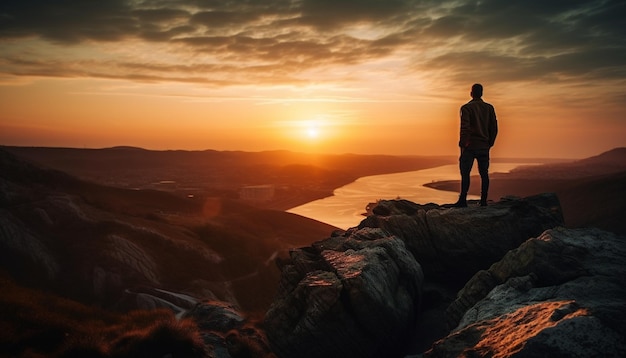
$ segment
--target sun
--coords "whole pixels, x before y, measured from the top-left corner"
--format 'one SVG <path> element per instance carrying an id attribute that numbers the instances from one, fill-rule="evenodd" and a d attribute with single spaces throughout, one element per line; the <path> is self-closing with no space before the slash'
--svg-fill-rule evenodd
<path id="1" fill-rule="evenodd" d="M 308 125 L 306 128 L 306 136 L 310 139 L 317 139 L 320 135 L 320 128 L 314 125 Z"/>
<path id="2" fill-rule="evenodd" d="M 319 149 L 333 143 L 336 137 L 336 125 L 328 115 L 318 115 L 316 116 L 309 116 L 299 119 L 288 120 L 283 122 L 277 122 L 277 126 L 280 126 L 283 138 L 291 143 L 300 147 L 313 148 Z"/>
<path id="3" fill-rule="evenodd" d="M 299 126 L 303 137 L 311 141 L 316 141 L 320 139 L 322 135 L 322 131 L 323 123 L 319 120 L 312 119 L 308 120 L 300 121 L 298 126 Z"/>

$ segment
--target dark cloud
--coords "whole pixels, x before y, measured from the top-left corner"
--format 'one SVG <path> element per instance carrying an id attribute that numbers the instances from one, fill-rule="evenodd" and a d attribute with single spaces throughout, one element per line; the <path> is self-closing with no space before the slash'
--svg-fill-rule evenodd
<path id="1" fill-rule="evenodd" d="M 180 37 L 181 35 L 194 33 L 195 28 L 191 26 L 183 26 L 173 27 L 168 29 L 164 29 L 158 26 L 150 25 L 144 25 L 141 30 L 139 36 L 144 39 L 149 41 L 160 42 L 167 42 L 174 38 Z"/>
<path id="2" fill-rule="evenodd" d="M 115 41 L 138 32 L 138 24 L 135 18 L 130 15 L 132 9 L 128 2 L 123 0 L 109 0 L 105 1 L 91 0 L 60 0 L 56 1 L 36 0 L 8 0 L 0 3 L 0 38 L 37 36 L 59 42 L 77 42 L 87 39 L 106 41 Z"/>
<path id="3" fill-rule="evenodd" d="M 43 39 L 58 44 L 78 44 L 82 42 L 112 42 L 133 39 L 174 46 L 177 54 L 186 54 L 192 62 L 182 69 L 158 59 L 150 66 L 139 62 L 135 71 L 145 71 L 147 78 L 186 78 L 197 80 L 227 76 L 238 79 L 237 70 L 247 75 L 256 70 L 264 72 L 250 79 L 298 81 L 298 74 L 308 69 L 341 64 L 348 65 L 388 56 L 398 52 L 414 53 L 412 68 L 416 71 L 436 70 L 455 81 L 469 72 L 499 81 L 566 78 L 625 79 L 626 2 L 615 0 L 483 0 L 479 1 L 443 0 L 194 0 L 148 0 L 140 2 L 125 0 L 5 0 L 0 3 L 0 50 L 5 39 L 30 37 Z M 6 73 L 35 73 L 36 61 L 29 66 L 19 64 L 20 56 L 6 57 L 0 70 Z M 88 70 L 78 71 L 76 67 L 58 63 L 60 75 L 96 73 Z M 359 36 L 357 28 L 377 29 L 379 35 L 366 34 Z M 222 62 L 221 66 L 205 65 L 206 56 Z M 20 72 L 19 65 L 29 69 Z"/>
<path id="4" fill-rule="evenodd" d="M 65 42 L 74 42 L 87 39 L 94 40 L 116 40 L 126 36 L 138 36 L 141 32 L 141 28 L 156 25 L 164 26 L 171 22 L 183 20 L 190 26 L 202 25 L 210 31 L 230 26 L 241 28 L 254 27 L 260 18 L 274 16 L 279 24 L 281 19 L 290 18 L 293 24 L 300 24 L 304 26 L 338 28 L 347 24 L 366 21 L 374 23 L 393 20 L 397 15 L 408 15 L 411 1 L 400 0 L 315 0 L 291 1 L 287 0 L 241 1 L 218 0 L 208 1 L 145 1 L 133 7 L 128 0 L 62 0 L 58 1 L 34 0 L 5 0 L 0 6 L 0 38 L 34 36 Z"/>
<path id="5" fill-rule="evenodd" d="M 191 16 L 189 12 L 184 10 L 163 8 L 154 8 L 152 9 L 144 9 L 134 10 L 130 13 L 134 16 L 142 23 L 167 23 L 172 21 L 185 19 Z"/>
<path id="6" fill-rule="evenodd" d="M 193 24 L 200 24 L 209 28 L 222 27 L 237 25 L 243 25 L 258 20 L 261 15 L 253 12 L 233 11 L 219 11 L 205 11 L 194 14 L 190 17 L 190 22 Z"/>
<path id="7" fill-rule="evenodd" d="M 398 0 L 303 0 L 301 9 L 302 13 L 300 21 L 318 28 L 337 28 L 348 24 L 361 22 L 380 23 L 389 23 L 400 20 L 413 9 L 412 1 Z"/>
<path id="8" fill-rule="evenodd" d="M 378 44 L 372 41 L 360 40 L 344 35 L 339 35 L 327 38 L 301 40 L 298 36 L 278 36 L 270 38 L 256 38 L 240 35 L 225 37 L 205 37 L 183 38 L 178 41 L 191 46 L 198 51 L 203 51 L 229 62 L 241 63 L 243 68 L 245 62 L 261 62 L 269 65 L 265 69 L 271 68 L 275 70 L 283 71 L 286 69 L 298 73 L 309 68 L 336 65 L 355 64 L 371 58 L 377 58 L 388 54 L 394 49 L 383 42 Z M 251 59 L 255 61 L 247 61 Z"/>
<path id="9" fill-rule="evenodd" d="M 469 73 L 496 81 L 520 81 L 538 79 L 569 79 L 576 77 L 587 79 L 624 79 L 626 48 L 626 4 L 621 1 L 506 1 L 488 0 L 460 3 L 423 28 L 422 35 L 437 44 L 434 38 L 443 43 L 447 39 L 456 39 L 457 47 L 453 47 L 445 54 L 417 65 L 425 68 L 432 67 L 448 70 L 452 77 L 465 79 Z M 468 52 L 468 47 L 476 49 Z"/>

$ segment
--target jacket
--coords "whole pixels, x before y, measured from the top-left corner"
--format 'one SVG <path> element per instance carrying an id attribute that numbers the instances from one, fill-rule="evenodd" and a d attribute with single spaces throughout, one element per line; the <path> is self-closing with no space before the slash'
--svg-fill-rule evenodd
<path id="1" fill-rule="evenodd" d="M 460 126 L 460 136 L 459 145 L 461 148 L 480 149 L 489 149 L 494 145 L 498 130 L 497 120 L 494 107 L 490 104 L 485 102 L 481 99 L 473 99 L 461 107 L 460 112 L 461 121 Z"/>

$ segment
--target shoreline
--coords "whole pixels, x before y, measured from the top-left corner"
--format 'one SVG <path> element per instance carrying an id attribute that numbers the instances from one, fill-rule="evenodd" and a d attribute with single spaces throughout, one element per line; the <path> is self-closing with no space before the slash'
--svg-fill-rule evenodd
<path id="1" fill-rule="evenodd" d="M 445 205 L 457 202 L 460 184 L 458 169 L 458 164 L 445 164 L 428 168 L 387 174 L 364 176 L 346 185 L 334 190 L 332 195 L 306 203 L 286 210 L 289 212 L 345 229 L 357 225 L 363 218 L 362 214 L 367 211 L 367 205 L 378 200 L 391 200 L 397 198 L 408 200 L 420 204 L 430 204 Z M 521 166 L 536 164 L 527 162 L 517 163 L 498 162 L 493 167 L 494 171 L 492 175 L 494 180 Z M 468 200 L 478 200 L 480 196 L 480 180 L 478 175 L 472 177 Z M 496 195 L 490 195 L 490 199 L 501 198 Z"/>
<path id="2" fill-rule="evenodd" d="M 437 190 L 452 192 L 458 192 L 460 185 L 460 180 L 440 180 L 442 181 L 437 181 L 421 184 L 425 187 Z M 472 181 L 481 179 L 477 176 L 476 179 L 472 178 Z M 472 193 L 475 195 L 481 193 Z"/>

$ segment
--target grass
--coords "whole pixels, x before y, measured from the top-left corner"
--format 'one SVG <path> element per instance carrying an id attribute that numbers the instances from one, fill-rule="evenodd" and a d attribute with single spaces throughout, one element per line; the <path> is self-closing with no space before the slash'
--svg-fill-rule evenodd
<path id="1" fill-rule="evenodd" d="M 164 356 L 169 354 L 173 357 L 206 357 L 205 349 L 196 324 L 190 320 L 177 321 L 170 310 L 136 311 L 123 314 L 88 306 L 44 292 L 17 286 L 5 273 L 1 273 L 0 281 L 0 357 L 119 357 Z"/>

